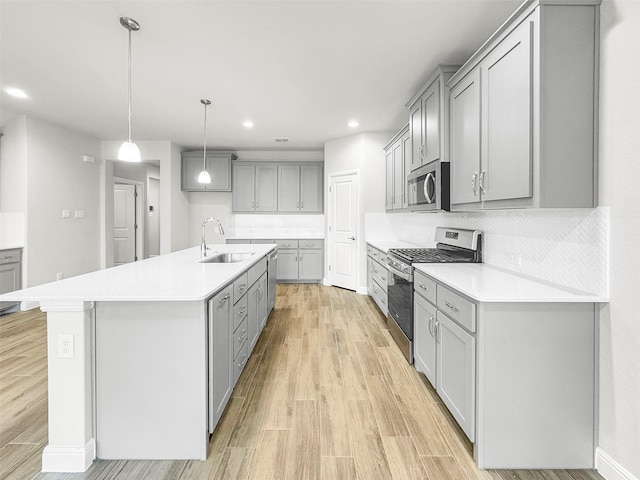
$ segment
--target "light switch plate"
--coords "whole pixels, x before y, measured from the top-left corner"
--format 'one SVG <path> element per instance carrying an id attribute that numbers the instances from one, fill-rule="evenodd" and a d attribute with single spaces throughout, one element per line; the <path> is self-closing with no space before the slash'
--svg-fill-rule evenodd
<path id="1" fill-rule="evenodd" d="M 76 210 L 75 213 L 75 218 L 78 219 L 84 219 L 85 217 L 85 211 L 83 210 Z"/>
<path id="2" fill-rule="evenodd" d="M 67 219 L 71 218 L 71 210 L 62 210 L 62 217 L 63 219 Z"/>

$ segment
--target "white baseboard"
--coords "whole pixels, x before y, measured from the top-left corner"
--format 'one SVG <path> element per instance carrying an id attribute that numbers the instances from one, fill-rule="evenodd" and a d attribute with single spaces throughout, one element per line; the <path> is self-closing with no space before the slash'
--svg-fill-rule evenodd
<path id="1" fill-rule="evenodd" d="M 21 311 L 25 311 L 40 307 L 40 303 L 37 301 L 25 301 L 20 303 L 20 309 Z"/>
<path id="2" fill-rule="evenodd" d="M 615 460 L 600 448 L 596 448 L 596 471 L 607 480 L 640 480 L 623 467 Z"/>
<path id="3" fill-rule="evenodd" d="M 359 287 L 358 289 L 357 287 L 356 293 L 363 295 L 368 295 L 368 288 L 366 287 Z"/>
<path id="4" fill-rule="evenodd" d="M 86 472 L 96 457 L 96 448 L 94 439 L 90 439 L 83 447 L 69 446 L 53 446 L 49 445 L 44 448 L 42 456 L 42 472 Z"/>

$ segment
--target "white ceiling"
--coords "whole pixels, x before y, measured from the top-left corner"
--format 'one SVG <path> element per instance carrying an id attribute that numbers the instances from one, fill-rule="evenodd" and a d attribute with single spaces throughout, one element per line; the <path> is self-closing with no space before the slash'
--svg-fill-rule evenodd
<path id="1" fill-rule="evenodd" d="M 514 0 L 272 1 L 183 1 L 60 1 L 0 0 L 0 79 L 3 87 L 18 86 L 30 94 L 27 100 L 18 100 L 1 91 L 0 127 L 22 112 L 106 140 L 123 140 L 127 133 L 127 31 L 119 24 L 119 16 L 131 16 L 141 24 L 141 30 L 132 34 L 133 140 L 171 140 L 186 148 L 202 146 L 204 111 L 199 99 L 209 97 L 207 145 L 212 148 L 253 149 L 321 149 L 326 140 L 362 131 L 396 131 L 409 120 L 405 104 L 439 63 L 463 63 L 522 2 Z M 248 131 L 241 122 L 251 118 L 256 126 Z M 272 137 L 290 137 L 289 144 L 275 143 Z M 358 119 L 361 127 L 350 129 L 346 122 Z"/>

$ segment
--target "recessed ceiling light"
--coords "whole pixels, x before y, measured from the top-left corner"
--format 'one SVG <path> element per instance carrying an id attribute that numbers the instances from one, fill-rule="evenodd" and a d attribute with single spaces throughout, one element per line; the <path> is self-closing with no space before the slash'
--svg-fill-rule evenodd
<path id="1" fill-rule="evenodd" d="M 4 90 L 6 91 L 6 93 L 14 97 L 19 98 L 28 98 L 28 96 L 23 90 L 16 88 L 8 88 Z"/>
<path id="2" fill-rule="evenodd" d="M 254 123 L 251 121 L 246 121 L 242 123 L 245 128 L 252 128 L 254 127 Z"/>
<path id="3" fill-rule="evenodd" d="M 359 122 L 355 120 L 352 120 L 348 122 L 348 126 L 352 128 L 358 127 L 359 126 Z"/>

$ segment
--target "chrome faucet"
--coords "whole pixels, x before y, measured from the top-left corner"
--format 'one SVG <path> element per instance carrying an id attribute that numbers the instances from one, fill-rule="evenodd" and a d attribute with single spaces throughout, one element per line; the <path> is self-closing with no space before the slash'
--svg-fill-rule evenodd
<path id="1" fill-rule="evenodd" d="M 208 217 L 203 221 L 202 226 L 202 233 L 201 254 L 202 258 L 206 257 L 208 248 L 206 245 L 206 226 L 208 222 L 213 221 L 217 223 L 218 232 L 220 235 L 224 235 L 224 230 L 221 223 L 217 218 L 213 217 Z"/>

